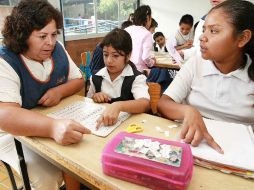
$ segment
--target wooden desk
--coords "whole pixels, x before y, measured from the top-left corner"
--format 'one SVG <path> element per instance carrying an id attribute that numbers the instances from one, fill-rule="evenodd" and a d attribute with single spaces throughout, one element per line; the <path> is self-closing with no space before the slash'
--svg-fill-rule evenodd
<path id="1" fill-rule="evenodd" d="M 147 188 L 104 175 L 102 171 L 101 158 L 101 153 L 105 144 L 116 134 L 126 128 L 130 123 L 138 123 L 145 119 L 147 122 L 143 124 L 145 128 L 143 133 L 140 134 L 167 139 L 175 139 L 180 130 L 179 128 L 169 129 L 168 126 L 173 122 L 161 118 L 146 114 L 140 114 L 132 116 L 127 120 L 118 128 L 106 138 L 103 138 L 92 135 L 85 135 L 82 141 L 78 144 L 67 146 L 62 146 L 57 144 L 52 140 L 47 138 L 27 137 L 17 137 L 17 139 L 42 156 L 63 170 L 77 177 L 82 182 L 87 184 L 88 183 L 99 189 L 112 189 L 135 190 L 142 190 Z M 228 189 L 233 190 L 254 190 L 254 180 L 249 180 L 236 176 L 222 173 L 218 171 L 206 169 L 195 165 L 193 176 L 190 185 L 188 186 L 188 190 L 224 190 Z M 62 101 L 60 105 L 52 108 L 40 108 L 36 110 L 45 114 L 58 109 L 84 97 L 72 96 Z M 159 133 L 155 128 L 155 126 L 159 126 L 165 130 L 170 130 L 170 137 L 165 137 L 163 133 Z"/>
<path id="2" fill-rule="evenodd" d="M 154 53 L 154 54 L 156 62 L 155 67 L 165 68 L 169 69 L 180 70 L 181 66 L 182 65 L 174 63 L 171 56 L 167 53 L 159 53 L 158 52 Z"/>

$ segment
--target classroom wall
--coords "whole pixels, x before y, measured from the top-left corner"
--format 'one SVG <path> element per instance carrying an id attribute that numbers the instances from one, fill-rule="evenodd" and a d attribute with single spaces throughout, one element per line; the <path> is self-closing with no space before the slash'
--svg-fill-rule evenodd
<path id="1" fill-rule="evenodd" d="M 60 11 L 61 9 L 60 1 L 56 0 L 48 0 L 50 3 Z M 60 36 L 59 34 L 57 39 L 63 43 L 64 43 L 64 38 L 62 30 Z"/>
<path id="2" fill-rule="evenodd" d="M 91 39 L 76 40 L 70 41 L 66 41 L 66 49 L 70 55 L 74 62 L 75 63 L 79 66 L 79 65 L 81 62 L 81 53 L 85 51 L 93 51 L 98 43 L 102 41 L 103 38 L 89 38 Z"/>
<path id="3" fill-rule="evenodd" d="M 202 17 L 211 7 L 209 1 L 210 0 L 162 0 L 158 1 L 152 0 L 141 0 L 141 4 L 146 4 L 150 6 L 152 10 L 152 17 L 157 21 L 159 25 L 156 31 L 160 31 L 163 32 L 166 37 L 169 37 L 174 34 L 179 25 L 179 21 L 182 15 L 187 14 L 191 14 L 194 18 L 194 23 L 198 21 L 200 17 Z"/>
<path id="4" fill-rule="evenodd" d="M 194 23 L 198 21 L 200 17 L 201 17 L 208 12 L 211 7 L 210 2 L 209 0 L 158 0 L 160 1 L 154 0 L 141 0 L 141 4 L 146 4 L 150 6 L 152 10 L 152 17 L 154 17 L 157 22 L 158 22 L 159 26 L 156 30 L 156 31 L 160 31 L 164 33 L 166 37 L 170 37 L 170 35 L 173 35 L 178 27 L 181 16 L 185 14 L 191 14 L 194 18 Z M 248 0 L 253 3 L 254 3 L 254 0 Z"/>

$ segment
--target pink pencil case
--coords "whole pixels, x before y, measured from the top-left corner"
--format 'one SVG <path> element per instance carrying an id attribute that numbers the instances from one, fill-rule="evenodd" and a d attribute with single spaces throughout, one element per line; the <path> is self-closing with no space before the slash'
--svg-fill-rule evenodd
<path id="1" fill-rule="evenodd" d="M 191 150 L 188 144 L 186 144 L 174 141 L 170 141 L 156 138 L 140 135 L 124 132 L 120 132 L 105 146 L 102 155 L 102 160 L 103 172 L 107 175 L 148 187 L 149 188 L 159 190 L 185 190 L 191 179 L 193 170 L 193 160 Z"/>

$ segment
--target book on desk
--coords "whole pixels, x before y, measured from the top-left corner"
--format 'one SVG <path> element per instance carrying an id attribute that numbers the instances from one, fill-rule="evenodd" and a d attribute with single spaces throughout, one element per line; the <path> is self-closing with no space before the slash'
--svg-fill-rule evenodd
<path id="1" fill-rule="evenodd" d="M 213 149 L 204 141 L 197 147 L 192 147 L 192 153 L 194 158 L 195 164 L 209 168 L 219 170 L 225 173 L 230 173 L 234 174 L 248 178 L 254 178 L 254 137 L 252 127 L 240 124 L 231 123 L 206 119 L 204 119 L 207 129 L 217 143 L 221 146 L 224 151 L 224 155 L 219 153 Z"/>
<path id="2" fill-rule="evenodd" d="M 87 128 L 91 130 L 92 134 L 102 137 L 106 137 L 108 135 L 130 116 L 130 114 L 126 112 L 120 112 L 117 123 L 109 127 L 107 126 L 102 126 L 98 129 L 96 129 L 97 120 L 105 110 L 105 106 L 101 104 L 97 104 L 92 101 L 94 100 L 85 97 L 83 101 L 76 101 L 76 102 L 65 107 L 57 111 L 47 114 L 50 117 L 58 119 L 71 119 L 77 122 L 78 122 Z"/>

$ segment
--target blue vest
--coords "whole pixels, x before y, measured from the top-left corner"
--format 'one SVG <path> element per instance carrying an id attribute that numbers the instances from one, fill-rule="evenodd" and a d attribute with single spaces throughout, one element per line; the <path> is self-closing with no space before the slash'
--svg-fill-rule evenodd
<path id="1" fill-rule="evenodd" d="M 27 109 L 31 109 L 37 106 L 38 102 L 42 96 L 46 93 L 48 89 L 52 88 L 67 82 L 68 78 L 69 70 L 69 63 L 68 58 L 63 47 L 57 42 L 54 50 L 52 54 L 53 66 L 53 71 L 49 77 L 49 81 L 45 82 L 38 81 L 32 76 L 23 62 L 20 55 L 16 54 L 9 50 L 5 47 L 0 47 L 0 55 L 15 71 L 18 75 L 20 79 L 21 85 L 20 93 L 22 98 L 22 107 Z"/>
<path id="2" fill-rule="evenodd" d="M 121 96 L 116 98 L 112 98 L 110 103 L 117 102 L 115 101 L 120 101 L 133 100 L 134 99 L 133 95 L 131 91 L 132 87 L 132 85 L 137 75 L 143 74 L 137 70 L 135 65 L 132 63 L 130 63 L 130 65 L 132 68 L 134 75 L 129 76 L 125 76 L 124 79 L 121 90 Z M 96 93 L 101 91 L 102 80 L 103 80 L 102 76 L 100 76 L 93 74 L 92 77 L 93 85 L 94 83 Z"/>

